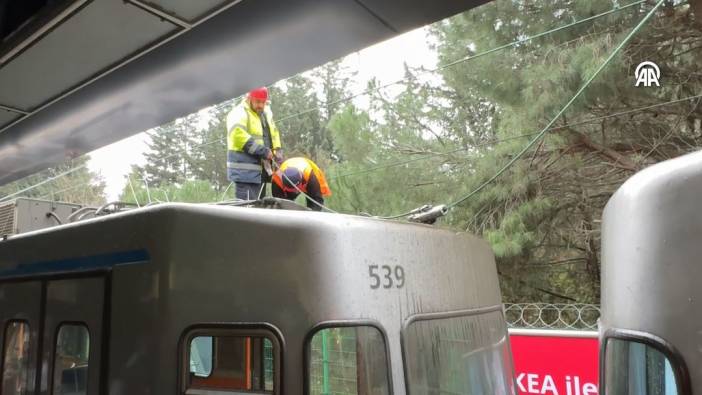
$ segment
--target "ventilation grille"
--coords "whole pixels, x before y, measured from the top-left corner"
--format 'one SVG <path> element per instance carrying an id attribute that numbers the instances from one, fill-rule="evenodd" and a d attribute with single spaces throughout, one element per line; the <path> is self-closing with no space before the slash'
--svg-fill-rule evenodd
<path id="1" fill-rule="evenodd" d="M 11 202 L 0 206 L 0 237 L 7 235 L 12 235 L 15 231 L 15 202 Z"/>

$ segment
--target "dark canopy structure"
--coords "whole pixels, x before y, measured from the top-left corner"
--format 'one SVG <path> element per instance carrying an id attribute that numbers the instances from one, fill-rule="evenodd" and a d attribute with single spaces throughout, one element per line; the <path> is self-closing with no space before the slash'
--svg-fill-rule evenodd
<path id="1" fill-rule="evenodd" d="M 444 18 L 476 6 L 486 0 L 140 0 L 0 0 L 0 185 L 9 182 L 213 104 L 241 94 L 253 87 L 267 84 L 308 69 L 403 32 Z"/>

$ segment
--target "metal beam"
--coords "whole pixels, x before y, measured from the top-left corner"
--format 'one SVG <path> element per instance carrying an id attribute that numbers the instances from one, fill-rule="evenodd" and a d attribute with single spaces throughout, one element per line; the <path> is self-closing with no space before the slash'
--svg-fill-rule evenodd
<path id="1" fill-rule="evenodd" d="M 18 109 L 0 104 L 0 109 L 24 115 L 26 115 L 30 113 L 19 109 Z"/>
<path id="2" fill-rule="evenodd" d="M 194 25 L 189 23 L 158 8 L 145 3 L 140 0 L 126 0 L 126 2 L 135 6 L 151 14 L 170 22 L 187 30 L 191 29 Z"/>
<path id="3" fill-rule="evenodd" d="M 7 62 L 19 54 L 53 29 L 71 16 L 75 12 L 85 5 L 90 0 L 77 0 L 45 24 L 23 40 L 11 49 L 0 56 L 0 66 Z"/>

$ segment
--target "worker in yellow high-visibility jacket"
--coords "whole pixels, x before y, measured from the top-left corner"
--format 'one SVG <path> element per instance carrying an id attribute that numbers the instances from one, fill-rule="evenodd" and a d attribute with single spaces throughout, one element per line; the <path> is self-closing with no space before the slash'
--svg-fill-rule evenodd
<path id="1" fill-rule="evenodd" d="M 307 207 L 316 211 L 321 211 L 324 203 L 324 197 L 331 196 L 331 191 L 325 178 L 324 174 L 314 162 L 306 158 L 300 157 L 296 157 L 285 160 L 280 167 L 274 174 L 272 180 L 272 193 L 274 197 L 282 198 L 290 200 L 295 200 L 301 191 L 308 195 L 307 202 Z"/>
<path id="2" fill-rule="evenodd" d="M 228 114 L 226 121 L 228 135 L 227 142 L 227 171 L 229 180 L 235 183 L 236 198 L 246 200 L 254 200 L 259 198 L 265 184 L 271 180 L 271 161 L 282 162 L 282 152 L 279 132 L 273 120 L 272 112 L 266 104 L 268 100 L 268 91 L 266 87 L 251 90 L 247 97 Z"/>

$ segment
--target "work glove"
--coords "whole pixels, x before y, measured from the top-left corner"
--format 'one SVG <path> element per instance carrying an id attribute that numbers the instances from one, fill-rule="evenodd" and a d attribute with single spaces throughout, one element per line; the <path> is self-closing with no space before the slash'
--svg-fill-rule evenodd
<path id="1" fill-rule="evenodd" d="M 266 172 L 268 176 L 271 176 L 273 174 L 272 165 L 271 161 L 267 159 L 265 160 L 263 160 L 263 167 Z"/>

